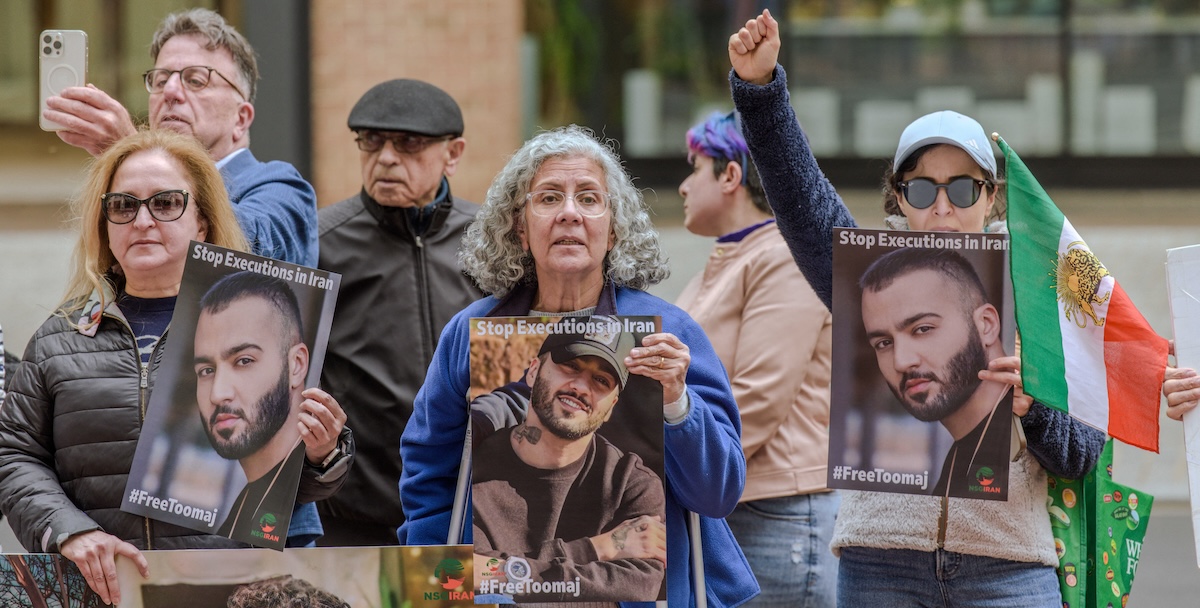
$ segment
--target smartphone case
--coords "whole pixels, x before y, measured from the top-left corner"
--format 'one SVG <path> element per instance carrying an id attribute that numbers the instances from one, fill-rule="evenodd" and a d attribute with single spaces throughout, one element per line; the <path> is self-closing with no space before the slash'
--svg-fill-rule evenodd
<path id="1" fill-rule="evenodd" d="M 87 81 L 87 34 L 81 30 L 44 30 L 38 38 L 40 65 L 40 89 L 39 122 L 42 129 L 48 131 L 56 131 L 62 129 L 62 125 L 45 119 L 42 115 L 46 108 L 46 101 L 48 97 L 59 94 L 68 87 L 85 85 Z"/>

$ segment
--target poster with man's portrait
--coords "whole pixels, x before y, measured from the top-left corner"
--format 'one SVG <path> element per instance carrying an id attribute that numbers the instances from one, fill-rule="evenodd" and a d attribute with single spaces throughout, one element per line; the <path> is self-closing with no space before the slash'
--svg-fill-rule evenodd
<path id="1" fill-rule="evenodd" d="M 1009 470 L 1013 444 L 1012 385 L 979 379 L 991 360 L 1014 354 L 1015 327 L 1007 259 L 1009 242 L 1006 234 L 897 231 L 834 228 L 833 358 L 828 485 L 834 488 L 1007 501 Z"/>
<path id="2" fill-rule="evenodd" d="M 303 389 L 318 385 L 341 275 L 192 241 L 170 326 L 156 354 L 157 374 L 148 396 L 144 421 L 122 504 L 123 511 L 268 548 L 283 550 L 306 453 L 299 427 Z"/>
<path id="3" fill-rule="evenodd" d="M 131 559 L 116 560 L 116 573 L 121 599 L 116 608 L 274 608 L 302 606 L 306 608 L 465 608 L 474 606 L 470 545 L 443 546 L 294 548 L 283 552 L 255 549 L 154 550 L 142 553 L 149 565 L 149 577 L 144 579 Z M 0 605 L 7 607 L 60 607 L 98 608 L 105 605 L 73 562 L 58 554 L 0 554 Z"/>
<path id="4" fill-rule="evenodd" d="M 646 335 L 660 332 L 660 317 L 595 316 L 587 317 L 472 318 L 470 343 L 473 534 L 476 559 L 476 600 L 486 603 L 655 601 L 666 598 L 666 533 L 663 461 L 663 387 L 658 381 L 628 371 L 625 361 Z"/>

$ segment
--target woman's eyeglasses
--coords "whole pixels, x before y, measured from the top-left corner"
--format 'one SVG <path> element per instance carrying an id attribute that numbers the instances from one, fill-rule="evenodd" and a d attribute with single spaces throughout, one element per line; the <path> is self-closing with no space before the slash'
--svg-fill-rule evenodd
<path id="1" fill-rule="evenodd" d="M 982 188 L 991 184 L 989 180 L 981 180 L 965 176 L 955 178 L 946 183 L 939 183 L 927 178 L 917 178 L 898 184 L 908 204 L 917 209 L 926 209 L 934 204 L 939 189 L 945 189 L 950 202 L 958 208 L 969 208 L 977 202 Z"/>
<path id="2" fill-rule="evenodd" d="M 104 194 L 101 198 L 103 214 L 106 220 L 114 224 L 128 224 L 135 219 L 141 206 L 145 205 L 155 220 L 165 222 L 175 221 L 181 217 L 185 210 L 189 199 L 189 193 L 185 190 L 165 190 L 152 195 L 146 199 L 139 199 L 129 194 L 117 192 Z"/>
<path id="3" fill-rule="evenodd" d="M 526 197 L 527 205 L 535 216 L 552 217 L 558 213 L 568 199 L 573 200 L 576 210 L 583 216 L 593 218 L 603 216 L 609 207 L 609 197 L 607 193 L 599 191 L 576 191 L 573 196 L 568 196 L 565 192 L 554 190 L 540 190 L 528 193 Z"/>

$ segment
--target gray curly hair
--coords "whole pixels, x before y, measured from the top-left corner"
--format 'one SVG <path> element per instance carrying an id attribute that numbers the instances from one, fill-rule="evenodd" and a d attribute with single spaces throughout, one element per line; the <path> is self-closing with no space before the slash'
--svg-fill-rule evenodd
<path id="1" fill-rule="evenodd" d="M 526 195 L 534 177 L 546 160 L 554 158 L 585 157 L 595 161 L 604 171 L 606 188 L 610 197 L 614 245 L 605 258 L 605 276 L 614 284 L 642 290 L 669 276 L 667 261 L 660 248 L 658 234 L 652 223 L 643 197 L 624 168 L 610 141 L 602 141 L 588 128 L 571 125 L 540 133 L 516 151 L 492 182 L 481 209 L 464 236 L 459 259 L 465 271 L 485 291 L 502 298 L 520 283 L 536 284 L 533 256 L 522 248 L 518 232 Z"/>

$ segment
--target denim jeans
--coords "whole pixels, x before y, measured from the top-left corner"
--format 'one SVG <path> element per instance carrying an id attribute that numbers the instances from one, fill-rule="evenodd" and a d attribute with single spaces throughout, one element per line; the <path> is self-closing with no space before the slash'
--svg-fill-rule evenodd
<path id="1" fill-rule="evenodd" d="M 943 551 L 930 552 L 900 549 L 881 549 L 861 547 L 844 547 L 841 552 L 838 591 L 839 605 L 845 607 L 884 606 L 899 608 L 1063 608 L 1057 576 L 1053 567 L 1031 562 L 1022 562 Z"/>
<path id="2" fill-rule="evenodd" d="M 832 608 L 836 602 L 838 561 L 829 548 L 840 497 L 835 491 L 764 499 L 740 503 L 726 519 L 748 560 L 761 588 L 761 594 L 744 605 L 749 607 Z"/>

